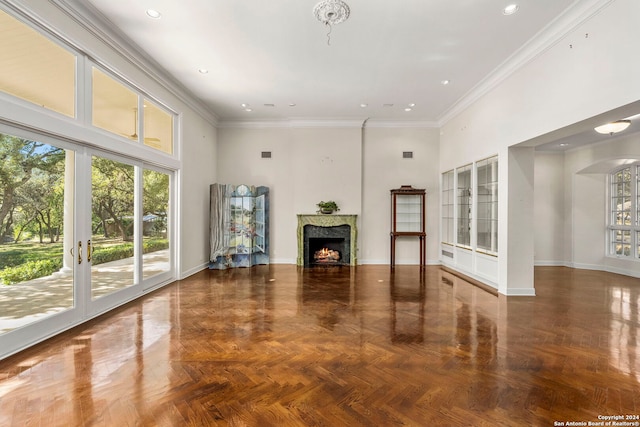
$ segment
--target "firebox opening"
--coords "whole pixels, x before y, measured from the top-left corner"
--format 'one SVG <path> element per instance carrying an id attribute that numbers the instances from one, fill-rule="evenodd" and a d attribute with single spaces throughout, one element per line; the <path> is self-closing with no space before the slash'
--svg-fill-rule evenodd
<path id="1" fill-rule="evenodd" d="M 345 238 L 332 238 L 325 237 L 321 238 L 309 238 L 309 261 L 311 265 L 340 265 L 344 264 L 342 251 L 343 251 Z"/>
<path id="2" fill-rule="evenodd" d="M 350 265 L 351 261 L 351 230 L 350 225 L 346 224 L 325 227 L 306 224 L 303 229 L 302 239 L 303 245 L 303 256 L 302 258 L 304 267 L 317 266 L 335 266 Z M 314 262 L 314 254 L 318 251 L 322 251 L 323 248 L 338 252 L 338 260 L 334 259 L 336 254 L 334 253 L 331 262 Z"/>
<path id="3" fill-rule="evenodd" d="M 325 237 L 320 239 L 309 239 L 309 254 L 312 258 L 310 260 L 312 264 L 320 264 L 324 265 L 331 264 L 342 264 L 342 249 L 344 245 L 344 239 Z"/>

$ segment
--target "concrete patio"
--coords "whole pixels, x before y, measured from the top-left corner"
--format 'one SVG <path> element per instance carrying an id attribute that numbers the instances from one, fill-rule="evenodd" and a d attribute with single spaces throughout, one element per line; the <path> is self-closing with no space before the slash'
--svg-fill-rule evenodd
<path id="1" fill-rule="evenodd" d="M 73 307 L 73 278 L 71 274 L 67 275 L 56 273 L 56 274 L 12 285 L 0 285 L 0 334 L 12 330 L 40 319 Z M 92 268 L 92 300 L 131 285 L 133 281 L 133 257 L 97 265 Z M 169 249 L 143 254 L 144 279 L 169 270 Z"/>

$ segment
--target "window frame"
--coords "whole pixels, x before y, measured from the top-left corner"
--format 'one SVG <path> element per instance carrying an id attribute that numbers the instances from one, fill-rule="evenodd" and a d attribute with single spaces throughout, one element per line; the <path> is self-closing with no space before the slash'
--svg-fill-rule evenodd
<path id="1" fill-rule="evenodd" d="M 617 168 L 607 175 L 607 188 L 608 188 L 606 209 L 607 227 L 606 236 L 607 248 L 606 255 L 618 259 L 640 261 L 640 161 Z M 628 174 L 628 179 L 624 178 L 625 170 Z M 628 193 L 624 190 L 628 185 Z"/>

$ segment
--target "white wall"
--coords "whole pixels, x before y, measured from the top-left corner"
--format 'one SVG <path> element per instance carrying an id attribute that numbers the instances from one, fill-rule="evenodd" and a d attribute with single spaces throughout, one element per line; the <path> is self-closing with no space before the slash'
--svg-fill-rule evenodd
<path id="1" fill-rule="evenodd" d="M 564 265 L 565 231 L 564 217 L 565 219 L 564 202 L 565 181 L 564 170 L 564 153 L 544 152 L 535 153 L 534 178 L 534 212 L 535 246 L 534 257 L 536 265 Z"/>
<path id="2" fill-rule="evenodd" d="M 571 236 L 572 251 L 566 259 L 567 265 L 580 268 L 599 269 L 640 277 L 640 262 L 607 256 L 606 237 L 606 222 L 607 197 L 606 178 L 608 173 L 622 164 L 640 160 L 640 134 L 622 135 L 605 142 L 578 150 L 567 152 L 565 165 L 566 175 L 566 191 L 571 201 L 571 209 L 568 213 L 566 226 Z"/>
<path id="3" fill-rule="evenodd" d="M 217 130 L 207 121 L 187 109 L 182 118 L 182 167 L 179 179 L 180 190 L 179 209 L 179 227 L 180 231 L 179 250 L 180 254 L 179 277 L 183 278 L 206 267 L 209 256 L 209 185 L 216 181 L 217 169 L 216 159 L 217 143 Z"/>
<path id="4" fill-rule="evenodd" d="M 536 154 L 535 173 L 535 231 L 536 265 L 561 265 L 578 268 L 608 271 L 640 277 L 640 263 L 636 261 L 608 256 L 606 235 L 607 215 L 607 175 L 622 165 L 640 160 L 640 133 L 614 137 L 602 143 L 570 150 L 565 153 L 540 152 Z"/>
<path id="5" fill-rule="evenodd" d="M 335 200 L 340 208 L 340 214 L 361 214 L 361 127 L 350 123 L 342 127 L 338 123 L 332 127 L 285 126 L 252 128 L 244 126 L 234 127 L 221 127 L 218 132 L 218 183 L 263 185 L 270 187 L 270 254 L 272 263 L 296 263 L 297 253 L 297 214 L 316 213 L 318 201 Z M 261 158 L 261 151 L 271 151 L 271 159 Z"/>
<path id="6" fill-rule="evenodd" d="M 504 197 L 506 188 L 509 194 L 517 194 L 506 180 L 508 176 L 508 147 L 527 141 L 547 133 L 636 101 L 640 98 L 640 56 L 629 53 L 637 50 L 635 45 L 640 38 L 640 3 L 636 0 L 618 0 L 613 2 L 585 2 L 577 7 L 595 5 L 596 9 L 586 8 L 583 15 L 568 18 L 553 25 L 552 30 L 564 24 L 574 27 L 553 45 L 532 55 L 526 64 L 510 75 L 468 107 L 447 121 L 441 132 L 440 172 L 495 154 L 500 153 L 500 240 L 499 257 L 501 265 L 498 279 L 502 293 L 510 294 L 509 287 L 522 285 L 508 281 L 510 267 L 523 264 L 517 257 L 529 255 L 507 254 L 508 246 L 502 243 L 508 241 L 509 223 L 518 224 L 518 233 L 529 233 L 525 241 L 533 241 L 534 225 L 514 216 L 508 216 L 510 199 Z"/>
<path id="7" fill-rule="evenodd" d="M 363 206 L 360 259 L 362 264 L 385 264 L 390 262 L 390 190 L 405 185 L 426 189 L 427 193 L 426 200 L 427 264 L 438 263 L 439 221 L 439 174 L 438 170 L 439 152 L 439 130 L 435 128 L 380 127 L 374 126 L 365 127 L 363 150 Z M 419 264 L 419 238 L 398 238 L 396 246 L 396 264 Z M 413 159 L 406 159 L 401 155 L 405 151 L 413 151 Z"/>
<path id="8" fill-rule="evenodd" d="M 218 132 L 218 181 L 222 183 L 240 183 L 269 186 L 271 199 L 270 241 L 272 263 L 295 263 L 297 255 L 297 214 L 313 213 L 317 210 L 316 203 L 322 200 L 335 200 L 340 207 L 340 214 L 358 214 L 358 263 L 389 263 L 390 190 L 406 183 L 430 191 L 427 201 L 428 232 L 429 236 L 427 254 L 431 262 L 437 262 L 435 242 L 438 234 L 438 130 L 431 128 L 399 128 L 365 127 L 363 134 L 363 128 L 350 122 L 342 127 L 337 123 L 327 127 L 288 126 L 252 128 L 248 126 L 221 127 Z M 416 241 L 399 242 L 397 254 L 397 263 L 415 264 L 419 262 L 419 247 Z M 402 159 L 402 151 L 414 151 L 414 159 Z M 260 158 L 261 151 L 272 151 L 272 159 Z"/>

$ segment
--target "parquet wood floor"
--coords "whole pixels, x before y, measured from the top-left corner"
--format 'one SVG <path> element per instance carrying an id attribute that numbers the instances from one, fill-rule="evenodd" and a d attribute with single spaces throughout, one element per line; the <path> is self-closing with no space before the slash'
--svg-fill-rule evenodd
<path id="1" fill-rule="evenodd" d="M 7 426 L 551 426 L 569 422 L 599 422 L 599 416 L 640 415 L 640 280 L 607 273 L 552 267 L 536 268 L 536 297 L 496 297 L 433 265 L 421 275 L 417 266 L 397 266 L 393 275 L 387 266 L 369 266 L 305 269 L 285 264 L 224 271 L 205 271 L 161 289 L 100 318 L 0 362 L 0 425 Z"/>

